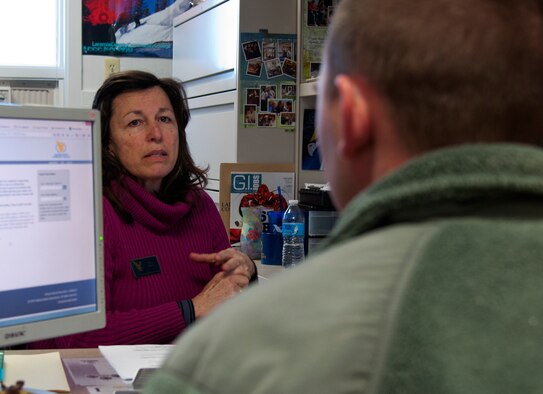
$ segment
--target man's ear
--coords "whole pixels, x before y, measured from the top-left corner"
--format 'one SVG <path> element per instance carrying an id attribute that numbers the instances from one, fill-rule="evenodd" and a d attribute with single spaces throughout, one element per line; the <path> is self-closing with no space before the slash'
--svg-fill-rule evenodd
<path id="1" fill-rule="evenodd" d="M 348 157 L 355 155 L 371 141 L 372 137 L 369 106 L 368 101 L 361 90 L 361 87 L 350 77 L 342 74 L 337 76 L 334 81 L 338 92 L 338 105 L 340 129 L 339 132 L 338 152 Z"/>

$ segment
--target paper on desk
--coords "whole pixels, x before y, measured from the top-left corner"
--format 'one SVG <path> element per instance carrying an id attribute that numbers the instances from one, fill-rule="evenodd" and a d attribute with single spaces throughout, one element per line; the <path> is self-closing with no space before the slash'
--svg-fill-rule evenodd
<path id="1" fill-rule="evenodd" d="M 76 386 L 91 386 L 104 387 L 106 386 L 118 388 L 129 388 L 132 386 L 126 384 L 120 377 L 113 367 L 109 364 L 105 358 L 101 357 L 97 358 L 64 358 L 63 363 Z"/>
<path id="2" fill-rule="evenodd" d="M 58 352 L 47 353 L 27 355 L 5 355 L 4 363 L 5 365 L 5 382 L 10 385 L 19 380 L 25 381 L 24 387 L 45 390 L 61 392 L 69 392 L 70 389 L 63 368 L 59 351 Z"/>
<path id="3" fill-rule="evenodd" d="M 121 345 L 119 346 L 99 346 L 100 351 L 117 372 L 122 379 L 132 381 L 135 377 L 139 369 L 144 368 L 156 368 L 160 367 L 162 363 L 175 345 Z"/>

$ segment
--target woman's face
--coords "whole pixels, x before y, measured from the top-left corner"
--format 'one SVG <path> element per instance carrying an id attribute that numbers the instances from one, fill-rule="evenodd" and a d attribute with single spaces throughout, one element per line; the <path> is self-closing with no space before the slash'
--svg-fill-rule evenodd
<path id="1" fill-rule="evenodd" d="M 178 142 L 179 137 L 178 127 L 173 108 L 166 93 L 159 87 L 154 87 L 149 89 L 121 94 L 114 99 L 112 104 L 113 112 L 110 122 L 111 135 L 109 149 L 117 158 L 126 170 L 135 177 L 140 184 L 148 191 L 159 191 L 162 179 L 172 171 L 177 160 L 179 147 Z"/>

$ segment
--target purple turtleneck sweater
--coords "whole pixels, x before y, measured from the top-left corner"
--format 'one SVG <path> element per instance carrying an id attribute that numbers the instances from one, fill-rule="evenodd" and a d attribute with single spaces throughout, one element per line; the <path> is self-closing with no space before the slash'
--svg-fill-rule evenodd
<path id="1" fill-rule="evenodd" d="M 177 302 L 184 299 L 190 299 L 199 294 L 218 269 L 209 265 L 193 262 L 189 257 L 190 252 L 212 253 L 230 247 L 228 237 L 218 211 L 210 197 L 203 191 L 193 193 L 187 198 L 188 202 L 169 205 L 162 202 L 130 178 L 125 178 L 126 192 L 121 192 L 121 202 L 135 220 L 132 224 L 125 223 L 114 210 L 109 200 L 103 198 L 105 289 L 107 317 L 104 329 L 32 343 L 30 348 L 74 348 L 95 347 L 99 345 L 144 344 L 162 344 L 172 342 L 186 326 Z M 145 271 L 156 271 L 156 266 L 146 269 L 144 264 L 143 274 L 135 275 L 134 262 L 147 257 L 158 263 L 160 273 L 151 273 Z"/>

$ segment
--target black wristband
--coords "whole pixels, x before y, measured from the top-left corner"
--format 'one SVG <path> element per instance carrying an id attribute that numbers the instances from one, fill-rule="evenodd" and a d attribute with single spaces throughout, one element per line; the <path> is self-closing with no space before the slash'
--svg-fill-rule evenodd
<path id="1" fill-rule="evenodd" d="M 254 282 L 258 283 L 258 273 L 256 264 L 253 259 L 249 258 L 253 264 L 254 268 L 254 272 L 250 279 L 249 283 L 253 283 Z"/>
<path id="2" fill-rule="evenodd" d="M 187 327 L 191 324 L 196 320 L 194 307 L 193 303 L 191 299 L 187 299 L 183 300 L 177 302 L 178 306 L 182 314 L 185 323 L 185 327 Z"/>

